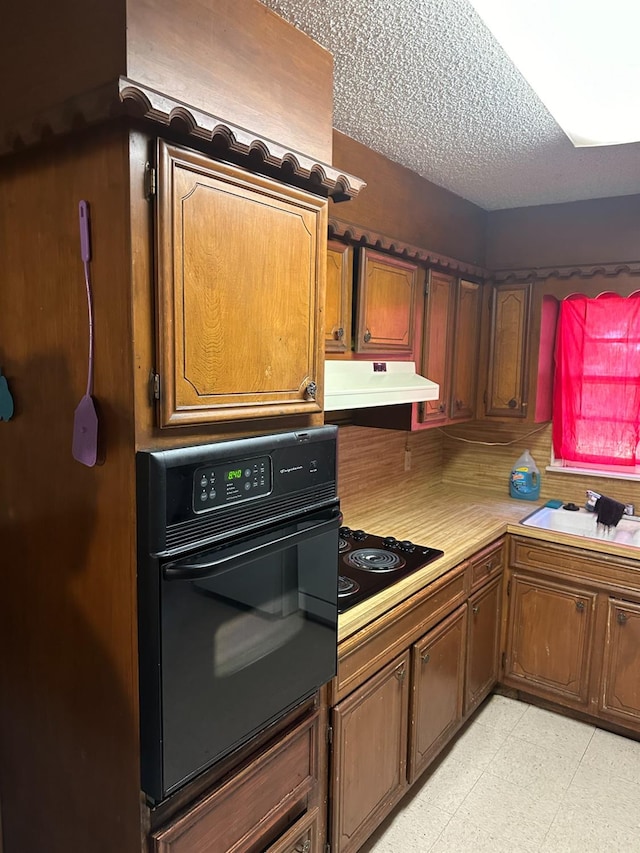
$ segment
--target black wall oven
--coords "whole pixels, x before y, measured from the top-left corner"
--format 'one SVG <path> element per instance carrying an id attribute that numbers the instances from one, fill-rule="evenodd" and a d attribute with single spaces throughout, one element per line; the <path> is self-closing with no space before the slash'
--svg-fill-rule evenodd
<path id="1" fill-rule="evenodd" d="M 337 582 L 339 503 L 336 493 L 336 427 L 330 426 L 206 445 L 137 454 L 139 643 L 142 787 L 150 801 L 158 803 L 309 696 L 335 675 L 337 655 Z"/>

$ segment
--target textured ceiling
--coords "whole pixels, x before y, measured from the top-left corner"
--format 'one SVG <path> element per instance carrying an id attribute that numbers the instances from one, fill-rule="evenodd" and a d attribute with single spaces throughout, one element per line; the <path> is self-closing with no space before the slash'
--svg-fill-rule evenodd
<path id="1" fill-rule="evenodd" d="M 262 0 L 268 6 L 328 49 L 334 55 L 334 126 L 347 135 L 487 210 L 640 193 L 640 144 L 575 149 L 466 0 Z"/>

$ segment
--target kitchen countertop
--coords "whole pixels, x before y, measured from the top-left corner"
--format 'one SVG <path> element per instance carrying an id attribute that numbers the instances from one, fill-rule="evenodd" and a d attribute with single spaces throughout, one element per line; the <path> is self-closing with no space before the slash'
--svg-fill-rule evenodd
<path id="1" fill-rule="evenodd" d="M 467 491 L 417 482 L 409 488 L 392 494 L 366 493 L 342 502 L 345 525 L 383 536 L 390 535 L 444 551 L 445 555 L 339 615 L 338 642 L 342 641 L 399 603 L 506 533 L 512 533 L 527 537 L 638 560 L 640 571 L 640 549 L 521 525 L 520 521 L 544 503 L 517 500 L 474 489 Z"/>

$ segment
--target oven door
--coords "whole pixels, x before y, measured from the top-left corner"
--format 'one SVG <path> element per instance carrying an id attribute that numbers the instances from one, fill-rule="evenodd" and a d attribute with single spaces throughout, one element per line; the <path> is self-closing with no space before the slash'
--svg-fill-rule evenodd
<path id="1" fill-rule="evenodd" d="M 154 704 L 143 696 L 143 788 L 155 801 L 162 799 L 306 698 L 335 675 L 337 658 L 337 568 L 339 507 L 334 506 L 206 551 L 159 564 L 159 619 L 156 655 L 148 655 L 144 665 L 154 667 L 160 679 L 152 689 L 159 701 L 161 715 L 150 725 L 155 737 L 144 736 L 144 709 Z"/>

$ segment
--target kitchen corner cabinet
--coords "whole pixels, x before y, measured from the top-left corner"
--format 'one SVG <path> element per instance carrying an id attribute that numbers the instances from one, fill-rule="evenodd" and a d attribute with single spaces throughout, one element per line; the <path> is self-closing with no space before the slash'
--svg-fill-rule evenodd
<path id="1" fill-rule="evenodd" d="M 325 313 L 325 353 L 340 353 L 351 352 L 352 317 L 353 265 L 353 250 L 351 246 L 336 240 L 330 240 L 327 244 L 327 261 Z"/>
<path id="2" fill-rule="evenodd" d="M 509 607 L 503 680 L 506 685 L 557 704 L 582 711 L 594 719 L 617 725 L 627 731 L 640 734 L 640 658 L 637 653 L 640 636 L 640 574 L 637 561 L 513 536 L 511 540 L 508 592 Z"/>
<path id="3" fill-rule="evenodd" d="M 419 270 L 415 264 L 366 248 L 360 248 L 358 258 L 358 269 L 356 323 L 354 346 L 356 353 L 397 356 L 410 360 L 414 358 L 416 311 L 418 292 Z"/>
<path id="4" fill-rule="evenodd" d="M 480 284 L 455 278 L 448 274 L 430 270 L 427 281 L 423 328 L 423 342 L 421 373 L 439 384 L 440 392 L 437 400 L 418 404 L 418 425 L 441 425 L 445 423 L 474 418 L 477 387 L 478 353 L 480 328 L 480 310 L 482 290 Z"/>
<path id="5" fill-rule="evenodd" d="M 513 418 L 526 418 L 528 403 L 528 365 L 530 320 L 532 289 L 532 283 L 494 286 L 491 291 L 491 317 L 489 339 L 489 357 L 485 409 L 486 415 Z"/>
<path id="6" fill-rule="evenodd" d="M 327 200 L 161 141 L 158 145 L 157 216 L 157 347 L 160 426 L 167 427 L 273 416 L 318 413 L 322 411 L 323 340 L 321 322 L 324 300 Z"/>

